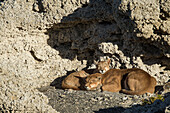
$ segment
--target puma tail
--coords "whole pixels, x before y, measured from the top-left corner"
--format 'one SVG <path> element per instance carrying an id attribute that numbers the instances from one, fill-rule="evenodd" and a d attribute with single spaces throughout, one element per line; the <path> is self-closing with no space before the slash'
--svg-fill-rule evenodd
<path id="1" fill-rule="evenodd" d="M 147 91 L 143 90 L 138 91 L 134 91 L 123 89 L 122 88 L 121 92 L 126 94 L 133 95 L 141 95 L 147 93 Z"/>
<path id="2" fill-rule="evenodd" d="M 64 83 L 62 85 L 62 89 L 71 89 L 76 90 L 80 90 L 77 86 L 69 85 L 68 85 Z"/>

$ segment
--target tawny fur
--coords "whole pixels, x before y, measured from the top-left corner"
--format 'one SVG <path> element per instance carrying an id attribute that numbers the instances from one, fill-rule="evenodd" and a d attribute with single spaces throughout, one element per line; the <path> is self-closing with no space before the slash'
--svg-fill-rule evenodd
<path id="1" fill-rule="evenodd" d="M 79 89 L 84 90 L 84 78 L 88 76 L 90 72 L 90 74 L 92 74 L 98 72 L 104 72 L 108 70 L 109 70 L 110 59 L 106 60 L 108 61 L 103 61 L 99 62 L 95 65 L 98 65 L 95 67 L 98 67 L 94 70 L 85 70 L 72 73 L 65 78 L 62 82 L 62 88 L 65 89 L 70 89 L 79 90 L 81 90 Z"/>
<path id="2" fill-rule="evenodd" d="M 102 84 L 101 83 L 102 74 L 100 73 L 94 73 L 96 74 L 92 74 L 88 76 L 85 80 L 85 88 L 88 90 L 99 90 Z"/>
<path id="3" fill-rule="evenodd" d="M 84 71 L 77 71 L 79 72 L 74 72 L 67 76 L 62 82 L 62 88 L 65 89 L 71 89 L 78 90 L 83 89 L 83 85 L 84 87 L 83 83 L 83 79 L 89 75 L 89 74 Z"/>
<path id="4" fill-rule="evenodd" d="M 106 60 L 108 61 L 101 61 L 97 63 L 95 63 L 96 65 L 96 71 L 95 69 L 94 73 L 102 73 L 102 74 L 109 70 L 110 69 L 110 65 L 109 67 L 111 60 L 109 59 Z"/>
<path id="5" fill-rule="evenodd" d="M 121 92 L 132 95 L 140 95 L 146 93 L 154 93 L 155 88 L 156 84 L 156 79 L 143 70 L 137 68 L 134 68 L 130 69 L 111 69 L 104 73 L 103 75 L 98 73 L 91 75 L 86 78 L 86 82 L 85 86 L 87 90 L 95 90 L 95 86 L 96 88 L 100 85 L 102 90 L 104 91 L 117 92 L 121 91 Z M 97 79 L 96 80 L 95 76 L 101 76 L 101 80 Z M 93 89 L 91 89 L 91 84 L 93 84 Z M 96 81 L 96 82 L 92 82 L 92 81 Z M 94 84 L 97 83 L 96 85 Z M 98 83 L 97 81 L 98 80 Z"/>

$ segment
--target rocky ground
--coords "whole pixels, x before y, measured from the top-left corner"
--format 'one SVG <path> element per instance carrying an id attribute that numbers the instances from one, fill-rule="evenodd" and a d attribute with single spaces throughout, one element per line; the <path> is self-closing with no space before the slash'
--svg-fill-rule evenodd
<path id="1" fill-rule="evenodd" d="M 144 105 L 142 105 L 143 103 L 142 99 L 148 99 L 149 97 L 153 97 L 157 95 L 155 94 L 146 94 L 138 96 L 136 95 L 133 96 L 120 93 L 103 92 L 91 91 L 80 91 L 70 90 L 54 89 L 56 88 L 49 86 L 47 86 L 40 89 L 39 90 L 49 98 L 49 103 L 47 103 L 53 107 L 56 111 L 63 113 L 165 113 L 163 112 L 169 113 L 170 111 L 170 93 L 166 93 L 164 97 L 165 98 L 164 102 L 160 100 L 156 100 L 153 104 L 149 105 L 148 104 Z"/>
<path id="2" fill-rule="evenodd" d="M 141 106 L 140 104 L 143 97 L 133 96 L 127 96 L 123 94 L 104 92 L 106 93 L 81 91 L 66 91 L 49 87 L 55 79 L 58 86 L 60 84 L 63 76 L 67 75 L 73 71 L 78 71 L 93 65 L 95 61 L 105 60 L 110 57 L 111 63 L 110 67 L 118 69 L 136 67 L 144 70 L 157 79 L 157 85 L 164 85 L 170 78 L 170 14 L 169 10 L 170 6 L 170 0 L 85 0 L 0 0 L 0 112 L 10 112 L 15 111 L 20 113 L 29 112 L 42 112 L 46 113 L 67 112 L 100 112 L 113 111 L 132 112 L 139 111 L 154 112 L 167 111 L 168 113 L 169 95 L 164 102 L 157 101 L 152 105 Z"/>

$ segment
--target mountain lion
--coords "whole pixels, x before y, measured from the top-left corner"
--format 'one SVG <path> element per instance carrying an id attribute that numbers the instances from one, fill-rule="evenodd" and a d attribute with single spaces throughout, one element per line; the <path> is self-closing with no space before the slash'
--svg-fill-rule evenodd
<path id="1" fill-rule="evenodd" d="M 98 72 L 104 73 L 105 72 L 108 70 L 109 70 L 110 59 L 106 60 L 108 61 L 101 61 L 96 64 L 96 69 L 94 70 L 84 70 L 76 72 L 74 72 L 67 76 L 62 82 L 62 88 L 64 89 L 68 89 L 81 90 L 79 89 L 85 90 L 84 85 L 84 81 L 85 77 L 86 77 L 90 74 L 92 74 Z"/>
<path id="2" fill-rule="evenodd" d="M 87 77 L 85 81 L 85 88 L 88 90 L 99 90 L 101 87 L 102 91 L 118 92 L 120 91 L 126 94 L 135 95 L 140 95 L 146 93 L 154 93 L 155 88 L 156 84 L 156 79 L 143 70 L 141 69 L 135 68 L 131 68 L 133 69 L 111 69 L 106 72 L 103 74 L 98 73 L 87 76 Z"/>

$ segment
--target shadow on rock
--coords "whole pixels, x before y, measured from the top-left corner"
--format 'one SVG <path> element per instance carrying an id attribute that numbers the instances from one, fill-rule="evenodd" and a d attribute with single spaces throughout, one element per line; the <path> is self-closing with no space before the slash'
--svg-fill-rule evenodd
<path id="1" fill-rule="evenodd" d="M 59 77 L 54 80 L 50 85 L 51 86 L 55 87 L 57 89 L 62 89 L 61 85 L 62 87 L 62 81 L 68 76 L 61 76 L 63 77 Z"/>
<path id="2" fill-rule="evenodd" d="M 66 76 L 59 77 L 54 80 L 54 81 L 50 83 L 50 86 L 52 86 L 56 88 L 57 89 L 62 89 L 62 81 L 70 74 L 76 71 L 67 71 L 67 72 Z"/>
<path id="3" fill-rule="evenodd" d="M 120 112 L 127 113 L 145 113 L 143 112 L 152 113 L 165 113 L 165 110 L 170 108 L 166 108 L 169 106 L 170 106 L 170 101 L 169 103 L 170 99 L 170 93 L 166 93 L 164 97 L 166 99 L 163 101 L 159 100 L 155 100 L 154 103 L 153 103 L 149 105 L 134 105 L 131 107 L 130 108 L 116 107 L 104 109 L 100 109 L 99 111 L 93 111 L 96 113 L 122 113 Z"/>
<path id="4" fill-rule="evenodd" d="M 116 58 L 120 59 L 120 62 L 123 66 L 119 68 L 124 68 L 123 63 L 119 54 L 115 53 L 106 53 L 99 49 L 100 44 L 104 42 L 113 44 L 118 46 L 118 49 L 122 51 L 124 55 L 130 58 L 130 63 L 133 64 L 133 59 L 134 55 L 136 57 L 141 56 L 144 63 L 149 65 L 156 64 L 160 64 L 160 63 L 168 69 L 170 69 L 170 59 L 164 55 L 165 53 L 170 54 L 170 47 L 167 42 L 162 39 L 160 40 L 151 40 L 151 38 L 147 39 L 143 37 L 136 37 L 136 33 L 141 33 L 141 31 L 136 28 L 136 24 L 134 20 L 131 20 L 131 12 L 130 7 L 131 6 L 127 5 L 128 9 L 127 11 L 120 10 L 120 5 L 121 1 L 117 0 L 113 1 L 98 1 L 100 0 L 94 1 L 90 0 L 89 3 L 83 5 L 82 8 L 79 8 L 72 13 L 62 18 L 61 23 L 55 24 L 47 30 L 47 33 L 50 37 L 47 42 L 51 47 L 59 51 L 59 55 L 63 58 L 72 60 L 76 58 L 79 60 L 87 60 L 89 65 L 95 60 L 100 58 L 102 56 L 116 57 Z M 154 34 L 162 36 L 161 31 L 155 29 Z"/>
<path id="5" fill-rule="evenodd" d="M 122 107 L 113 107 L 115 108 L 102 109 L 101 109 L 98 111 L 94 111 L 94 113 L 121 113 L 126 109 Z"/>

